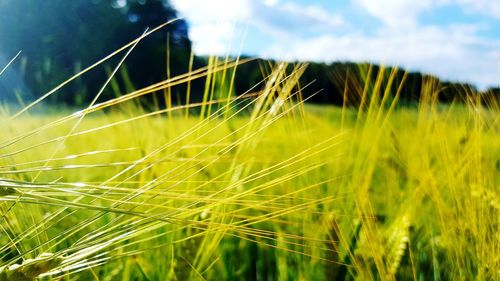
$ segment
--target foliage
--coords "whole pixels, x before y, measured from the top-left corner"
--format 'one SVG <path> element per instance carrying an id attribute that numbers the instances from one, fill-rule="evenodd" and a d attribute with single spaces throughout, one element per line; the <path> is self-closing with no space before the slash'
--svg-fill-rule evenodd
<path id="1" fill-rule="evenodd" d="M 166 22 L 177 18 L 177 12 L 165 1 L 156 0 L 140 1 L 132 0 L 126 1 L 126 5 L 120 6 L 113 0 L 95 0 L 91 1 L 77 0 L 53 0 L 49 1 L 27 0 L 1 0 L 0 5 L 0 55 L 9 58 L 21 50 L 21 55 L 10 70 L 18 75 L 20 81 L 14 85 L 18 88 L 22 86 L 24 91 L 32 90 L 32 96 L 25 94 L 24 99 L 38 97 L 69 77 L 102 58 L 103 54 L 109 53 L 141 35 L 147 28 L 151 29 Z M 138 45 L 134 54 L 128 58 L 129 70 L 128 76 L 137 87 L 142 87 L 165 78 L 167 74 L 165 64 L 166 60 L 167 38 L 171 38 L 168 46 L 173 54 L 170 63 L 174 75 L 186 72 L 191 49 L 191 45 L 187 33 L 187 23 L 183 20 L 177 20 L 144 40 Z M 74 105 L 82 101 L 90 101 L 99 89 L 98 85 L 104 83 L 105 67 L 97 69 L 76 81 L 67 90 L 68 94 L 61 97 L 54 96 L 52 102 Z M 0 86 L 3 96 L 12 95 L 14 88 Z M 111 97 L 113 93 L 107 90 L 103 96 Z M 10 82 L 4 78 L 2 82 Z"/>

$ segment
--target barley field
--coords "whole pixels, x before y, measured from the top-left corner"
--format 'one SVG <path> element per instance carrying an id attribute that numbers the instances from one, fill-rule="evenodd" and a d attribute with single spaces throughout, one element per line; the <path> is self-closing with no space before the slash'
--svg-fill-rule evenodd
<path id="1" fill-rule="evenodd" d="M 275 65 L 259 89 L 237 96 L 218 84 L 220 73 L 239 64 L 227 60 L 106 101 L 96 100 L 85 108 L 45 112 L 38 101 L 16 110 L 6 105 L 1 108 L 0 161 L 0 280 L 365 280 L 500 280 L 500 131 L 498 103 L 471 93 L 467 103 L 439 104 L 436 99 L 441 87 L 430 82 L 423 88 L 421 102 L 412 106 L 399 106 L 397 93 L 379 79 L 359 86 L 363 89 L 360 105 L 339 107 L 311 105 L 302 99 L 298 81 L 306 65 Z M 141 97 L 160 94 L 168 96 L 170 87 L 199 78 L 210 80 L 203 101 L 180 105 L 168 104 L 149 111 L 140 103 Z"/>

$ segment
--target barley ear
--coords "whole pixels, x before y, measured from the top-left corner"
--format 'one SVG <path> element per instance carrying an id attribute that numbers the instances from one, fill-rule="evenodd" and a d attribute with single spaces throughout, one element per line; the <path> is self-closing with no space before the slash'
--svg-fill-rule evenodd
<path id="1" fill-rule="evenodd" d="M 33 281 L 37 278 L 42 274 L 49 272 L 58 266 L 63 262 L 63 258 L 49 253 L 44 253 L 33 259 L 29 259 L 25 260 L 22 264 L 15 264 L 6 268 L 5 266 L 0 272 L 0 281 Z"/>

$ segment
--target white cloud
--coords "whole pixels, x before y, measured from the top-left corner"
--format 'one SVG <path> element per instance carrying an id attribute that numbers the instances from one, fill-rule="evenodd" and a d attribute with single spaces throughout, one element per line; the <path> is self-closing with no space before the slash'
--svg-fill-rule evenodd
<path id="1" fill-rule="evenodd" d="M 432 7 L 432 6 L 437 1 L 427 0 L 380 0 L 376 1 L 372 0 L 355 0 L 355 4 L 364 9 L 370 14 L 390 26 L 405 26 L 403 27 L 414 26 L 417 24 L 417 18 L 420 13 Z"/>
<path id="2" fill-rule="evenodd" d="M 234 0 L 230 1 L 218 0 L 207 1 L 197 0 L 173 0 L 172 3 L 182 16 L 186 18 L 190 24 L 190 36 L 194 44 L 195 52 L 202 54 L 224 54 L 229 50 L 235 51 L 234 46 L 238 46 L 243 37 L 245 29 L 248 25 L 257 31 L 272 37 L 287 37 L 291 35 L 299 36 L 300 34 L 326 32 L 342 26 L 344 22 L 341 16 L 326 12 L 322 7 L 315 5 L 300 6 L 294 3 L 275 0 Z"/>
<path id="3" fill-rule="evenodd" d="M 190 29 L 190 37 L 194 43 L 195 53 L 221 54 L 225 54 L 228 50 L 230 44 L 232 40 L 231 36 L 233 29 L 233 25 L 226 23 L 212 23 L 208 22 L 197 26 Z"/>
<path id="4" fill-rule="evenodd" d="M 494 17 L 498 19 L 499 17 L 500 19 L 500 1 L 496 0 L 456 0 L 457 4 L 462 5 L 463 9 L 467 12 L 477 12 L 485 15 Z"/>
<path id="5" fill-rule="evenodd" d="M 444 28 L 436 26 L 418 27 L 409 28 L 403 31 L 386 28 L 379 30 L 375 35 L 369 36 L 361 33 L 339 36 L 329 34 L 287 42 L 277 43 L 261 54 L 266 57 L 277 57 L 288 60 L 292 59 L 318 61 L 361 61 L 393 65 L 400 65 L 413 70 L 423 71 L 434 74 L 446 79 L 472 82 L 483 88 L 489 86 L 499 85 L 500 79 L 499 55 L 500 47 L 500 41 L 492 42 L 479 38 L 474 34 L 479 27 L 463 25 L 455 25 Z"/>
<path id="6" fill-rule="evenodd" d="M 237 23 L 248 19 L 250 8 L 247 0 L 234 0 L 230 1 L 220 0 L 203 1 L 197 0 L 173 0 L 171 4 L 180 12 L 180 16 L 186 18 L 190 26 L 189 33 L 190 37 L 193 42 L 194 51 L 199 54 L 216 54 L 223 55 L 233 50 L 231 49 L 236 35 L 234 30 Z M 241 41 L 241 33 L 239 37 Z"/>
<path id="7" fill-rule="evenodd" d="M 417 25 L 418 21 L 418 16 L 423 13 L 439 7 L 457 5 L 466 13 L 477 13 L 496 18 L 500 18 L 500 1 L 496 0 L 411 0 L 354 0 L 354 3 L 359 7 L 363 9 L 371 15 L 377 18 L 387 25 L 403 27 Z"/>
<path id="8" fill-rule="evenodd" d="M 278 4 L 279 0 L 264 0 L 264 4 L 268 6 L 276 6 L 274 5 Z"/>
<path id="9" fill-rule="evenodd" d="M 244 30 L 249 26 L 249 31 L 254 33 L 252 38 L 267 38 L 257 42 L 251 42 L 254 46 L 259 44 L 260 52 L 255 55 L 274 58 L 325 61 L 344 60 L 373 62 L 404 66 L 410 69 L 432 73 L 447 79 L 473 82 L 482 87 L 496 85 L 500 82 L 500 40 L 482 39 L 477 33 L 492 26 L 478 24 L 437 26 L 422 26 L 419 20 L 419 16 L 438 7 L 459 4 L 464 11 L 475 11 L 493 16 L 500 15 L 500 1 L 474 0 L 352 0 L 356 9 L 361 9 L 381 21 L 384 25 L 371 28 L 369 35 L 361 29 L 351 25 L 339 14 L 330 12 L 317 5 L 309 4 L 305 5 L 289 0 L 214 0 L 210 1 L 196 0 L 172 0 L 173 4 L 182 16 L 186 17 L 190 25 L 190 36 L 193 41 L 195 52 L 199 54 L 214 54 L 223 55 L 228 52 L 237 53 L 243 38 Z"/>
<path id="10" fill-rule="evenodd" d="M 334 30 L 344 24 L 344 20 L 340 15 L 327 12 L 323 7 L 316 5 L 301 6 L 292 2 L 281 3 L 280 5 L 275 5 L 270 8 L 263 7 L 262 5 L 259 5 L 259 1 L 253 1 L 254 14 L 259 15 L 265 14 L 274 16 L 272 17 L 259 17 L 259 21 L 273 23 L 277 20 L 285 22 L 287 25 L 283 28 L 297 27 L 318 28 L 323 29 Z"/>
<path id="11" fill-rule="evenodd" d="M 208 20 L 213 21 L 224 21 L 237 19 L 247 14 L 249 4 L 247 0 L 234 0 L 230 1 L 222 0 L 213 0 L 209 1 L 197 0 L 171 0 L 174 7 L 190 20 L 195 21 L 204 21 Z"/>
<path id="12" fill-rule="evenodd" d="M 478 31 L 490 28 L 487 24 L 472 24 L 466 25 L 450 24 L 446 26 L 422 26 L 419 20 L 419 16 L 436 8 L 457 5 L 466 13 L 478 13 L 492 17 L 500 18 L 500 1 L 495 0 L 354 0 L 355 5 L 381 21 L 385 25 L 376 31 L 375 35 L 370 37 L 363 35 L 340 37 L 329 34 L 316 38 L 318 46 L 333 46 L 327 50 L 318 50 L 309 53 L 312 59 L 320 60 L 321 52 L 332 53 L 332 48 L 336 50 L 336 54 L 331 55 L 329 59 L 363 60 L 383 63 L 403 65 L 412 69 L 434 73 L 446 79 L 467 81 L 472 82 L 483 88 L 487 86 L 498 86 L 500 81 L 500 38 L 496 40 L 486 40 L 478 36 Z M 296 46 L 300 49 L 308 49 L 304 46 Z M 296 53 L 305 51 L 296 49 Z"/>

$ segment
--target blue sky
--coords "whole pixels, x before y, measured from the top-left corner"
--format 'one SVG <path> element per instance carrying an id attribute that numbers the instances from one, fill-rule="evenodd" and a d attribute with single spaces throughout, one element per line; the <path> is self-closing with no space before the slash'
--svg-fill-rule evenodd
<path id="1" fill-rule="evenodd" d="M 473 83 L 483 89 L 500 84 L 500 0 L 349 0 L 342 1 L 315 0 L 171 0 L 180 15 L 188 20 L 195 51 L 199 54 L 215 54 L 219 55 L 244 53 L 249 55 L 288 60 L 292 59 L 330 62 L 335 61 L 363 61 L 393 65 L 400 65 L 410 70 L 417 70 L 437 75 L 443 79 Z"/>

